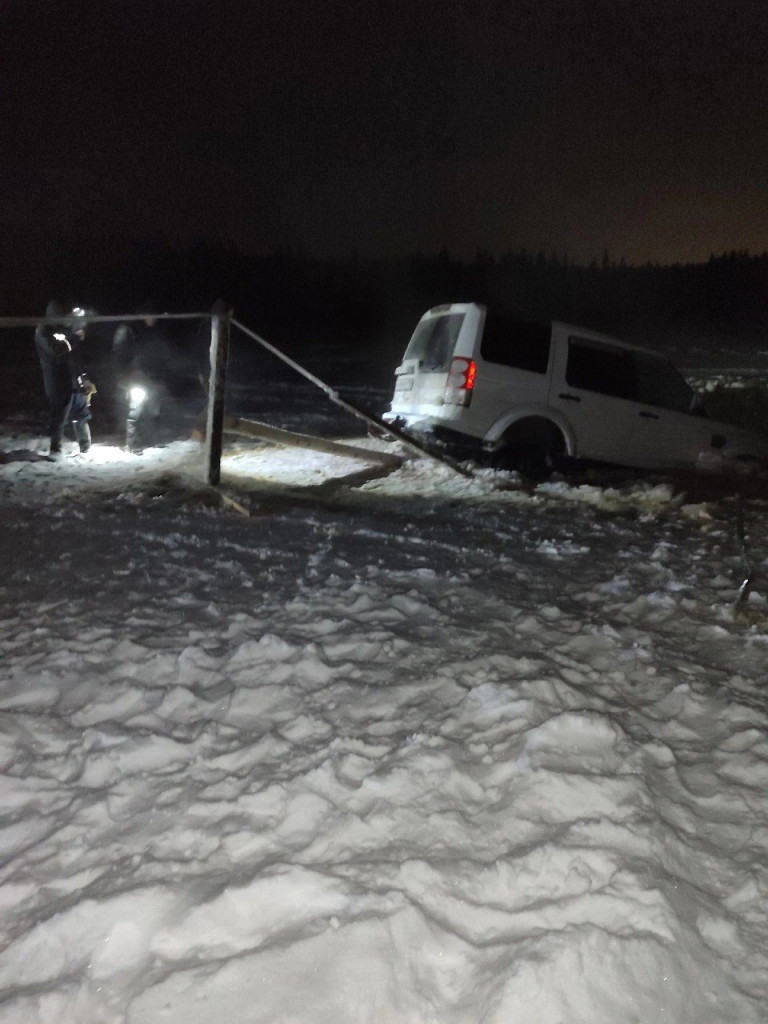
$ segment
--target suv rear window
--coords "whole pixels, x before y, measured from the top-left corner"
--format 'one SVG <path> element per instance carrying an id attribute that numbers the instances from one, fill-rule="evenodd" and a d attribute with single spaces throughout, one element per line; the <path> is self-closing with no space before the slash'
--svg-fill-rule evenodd
<path id="1" fill-rule="evenodd" d="M 457 338 L 464 318 L 464 313 L 441 315 L 421 322 L 416 329 L 403 358 L 418 360 L 423 368 L 428 371 L 438 371 L 447 370 L 450 363 Z"/>
<path id="2" fill-rule="evenodd" d="M 551 340 L 551 329 L 549 325 L 522 322 L 503 315 L 490 313 L 486 315 L 480 352 L 482 358 L 486 361 L 543 374 L 547 372 Z"/>

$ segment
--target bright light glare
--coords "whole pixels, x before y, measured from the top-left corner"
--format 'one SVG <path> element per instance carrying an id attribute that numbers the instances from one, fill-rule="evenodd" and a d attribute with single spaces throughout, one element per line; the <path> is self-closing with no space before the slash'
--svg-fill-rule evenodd
<path id="1" fill-rule="evenodd" d="M 135 405 L 139 405 L 143 403 L 147 396 L 146 390 L 142 387 L 138 386 L 132 386 L 130 389 L 130 396 L 131 402 Z"/>
<path id="2" fill-rule="evenodd" d="M 100 443 L 96 443 L 91 448 L 87 457 L 89 465 L 105 465 L 110 464 L 118 466 L 124 471 L 125 463 L 130 461 L 131 456 L 119 447 Z"/>

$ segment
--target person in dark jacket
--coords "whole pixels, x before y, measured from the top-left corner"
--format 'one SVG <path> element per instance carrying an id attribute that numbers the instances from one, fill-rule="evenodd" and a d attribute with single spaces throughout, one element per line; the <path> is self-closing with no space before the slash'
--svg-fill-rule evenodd
<path id="1" fill-rule="evenodd" d="M 91 418 L 90 399 L 95 390 L 79 363 L 79 347 L 84 335 L 84 324 L 73 325 L 71 319 L 66 316 L 60 303 L 52 299 L 46 310 L 46 318 L 57 318 L 58 322 L 38 325 L 35 331 L 34 340 L 42 371 L 44 391 L 49 408 L 50 455 L 55 456 L 61 452 L 63 435 L 66 425 L 71 424 L 81 452 L 87 452 L 91 444 L 91 435 L 89 422 Z"/>
<path id="2" fill-rule="evenodd" d="M 157 329 L 155 308 L 146 304 L 137 311 L 144 319 L 120 325 L 115 332 L 113 347 L 119 385 L 127 403 L 126 432 L 126 449 L 138 454 L 156 441 L 157 430 L 164 399 L 168 393 L 167 385 L 172 361 L 167 338 Z"/>

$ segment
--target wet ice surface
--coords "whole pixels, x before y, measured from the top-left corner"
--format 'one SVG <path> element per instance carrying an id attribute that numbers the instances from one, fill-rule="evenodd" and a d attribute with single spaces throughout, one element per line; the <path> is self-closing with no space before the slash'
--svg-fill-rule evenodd
<path id="1" fill-rule="evenodd" d="M 359 462 L 311 453 L 234 445 L 224 460 L 224 493 L 237 503 L 221 504 L 202 483 L 199 446 L 180 441 L 136 459 L 107 444 L 56 464 L 16 454 L 0 465 L 0 528 L 3 556 L 0 689 L 2 778 L 0 1019 L 9 1024 L 60 1022 L 286 1024 L 474 1024 L 478 1022 L 742 1024 L 764 1021 L 768 974 L 767 502 L 757 494 L 742 502 L 754 577 L 750 599 L 740 615 L 733 608 L 744 573 L 733 499 L 726 490 L 692 500 L 673 480 L 578 484 L 558 480 L 531 490 L 510 476 L 482 472 L 469 481 L 425 460 L 361 483 Z M 5 453 L 44 451 L 38 439 L 6 431 L 0 439 Z"/>

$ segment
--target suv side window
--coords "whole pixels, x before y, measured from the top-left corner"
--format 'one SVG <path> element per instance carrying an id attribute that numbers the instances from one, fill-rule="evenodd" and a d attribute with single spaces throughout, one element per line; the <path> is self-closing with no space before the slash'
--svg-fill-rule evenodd
<path id="1" fill-rule="evenodd" d="M 486 315 L 480 352 L 483 359 L 490 362 L 543 374 L 547 372 L 551 341 L 551 326 L 520 322 L 506 316 L 490 313 Z"/>
<path id="2" fill-rule="evenodd" d="M 685 413 L 691 412 L 694 402 L 695 394 L 680 373 L 665 359 L 648 353 L 636 352 L 634 356 L 637 373 L 638 401 L 645 404 Z"/>
<path id="3" fill-rule="evenodd" d="M 566 381 L 570 386 L 628 400 L 635 400 L 637 391 L 635 368 L 632 352 L 593 340 L 575 337 L 570 337 L 566 375 Z"/>

